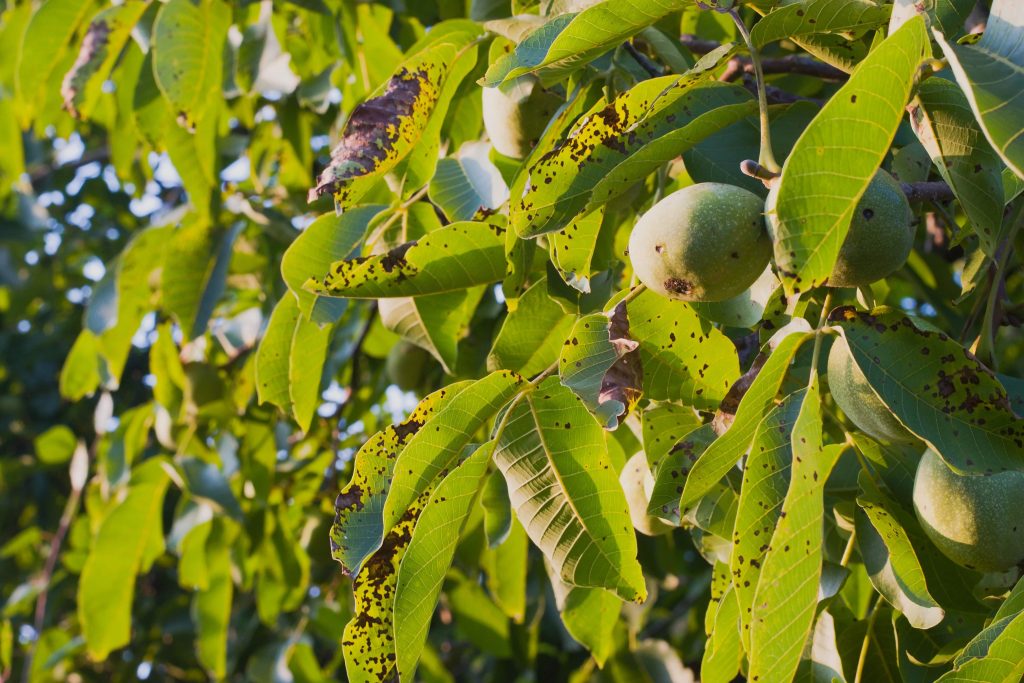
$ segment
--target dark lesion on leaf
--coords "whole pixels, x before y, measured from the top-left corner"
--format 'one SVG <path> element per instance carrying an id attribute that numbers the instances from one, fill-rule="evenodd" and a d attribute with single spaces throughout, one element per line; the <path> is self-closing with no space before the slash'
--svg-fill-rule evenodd
<path id="1" fill-rule="evenodd" d="M 64 78 L 61 87 L 61 95 L 63 99 L 63 108 L 74 118 L 81 118 L 81 113 L 77 107 L 77 102 L 90 77 L 95 71 L 96 67 L 106 59 L 107 48 L 111 28 L 104 20 L 98 20 L 91 23 L 84 38 L 75 62 Z"/>

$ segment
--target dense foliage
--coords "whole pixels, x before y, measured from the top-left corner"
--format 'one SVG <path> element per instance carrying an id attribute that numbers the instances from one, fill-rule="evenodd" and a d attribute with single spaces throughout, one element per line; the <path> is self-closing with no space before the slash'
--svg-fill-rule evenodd
<path id="1" fill-rule="evenodd" d="M 1024 261 L 1024 5 L 1014 0 L 393 0 L 373 3 L 350 0 L 0 0 L 0 681 L 244 680 L 275 681 L 497 680 L 1018 681 L 1024 676 Z"/>

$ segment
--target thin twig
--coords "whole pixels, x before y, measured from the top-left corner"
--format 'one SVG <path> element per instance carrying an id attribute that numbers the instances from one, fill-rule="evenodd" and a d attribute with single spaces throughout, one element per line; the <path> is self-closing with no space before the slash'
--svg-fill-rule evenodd
<path id="1" fill-rule="evenodd" d="M 906 183 L 901 183 L 902 189 L 910 202 L 922 201 L 943 202 L 953 200 L 955 196 L 951 187 L 943 181 L 924 181 L 926 182 Z"/>
<path id="2" fill-rule="evenodd" d="M 663 71 L 645 55 L 638 50 L 631 42 L 627 41 L 622 44 L 623 47 L 630 55 L 647 73 L 653 77 L 659 77 L 664 75 Z"/>
<path id="3" fill-rule="evenodd" d="M 764 74 L 781 74 L 788 73 L 812 76 L 831 81 L 846 81 L 850 75 L 837 68 L 809 57 L 801 55 L 788 55 L 783 57 L 761 59 L 761 67 Z M 716 41 L 703 39 L 689 34 L 685 34 L 680 37 L 681 44 L 695 54 L 702 55 L 712 51 L 721 45 Z M 731 60 L 737 64 L 734 68 L 737 72 L 732 78 L 738 77 L 741 72 L 754 74 L 754 66 L 751 60 L 745 56 L 739 56 Z"/>

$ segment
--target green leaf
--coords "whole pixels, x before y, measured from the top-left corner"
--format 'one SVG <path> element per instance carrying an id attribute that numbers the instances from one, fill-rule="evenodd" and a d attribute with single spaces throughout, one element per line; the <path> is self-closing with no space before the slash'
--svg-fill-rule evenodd
<path id="1" fill-rule="evenodd" d="M 227 673 L 227 654 L 231 612 L 234 589 L 231 573 L 231 544 L 234 534 L 226 519 L 213 518 L 209 535 L 205 540 L 204 562 L 207 574 L 207 585 L 193 595 L 191 610 L 197 631 L 196 648 L 196 657 L 214 679 L 222 679 Z"/>
<path id="2" fill-rule="evenodd" d="M 175 316 L 187 338 L 191 340 L 205 332 L 214 307 L 224 290 L 235 239 L 244 225 L 240 223 L 228 230 L 220 230 L 201 218 L 196 218 L 176 230 L 166 247 L 167 251 L 162 272 L 162 292 L 163 306 Z"/>
<path id="3" fill-rule="evenodd" d="M 1001 161 L 985 139 L 961 90 L 952 82 L 939 78 L 929 78 L 919 85 L 916 105 L 912 110 L 911 121 L 922 144 L 927 150 L 938 172 L 954 191 L 977 234 L 985 254 L 995 259 L 997 238 L 1001 224 L 1004 204 Z"/>
<path id="4" fill-rule="evenodd" d="M 527 384 L 516 372 L 498 371 L 474 382 L 454 396 L 412 439 L 398 457 L 383 511 L 384 529 L 391 529 L 402 519 L 408 507 L 421 496 L 432 490 L 438 477 L 451 467 L 479 430 Z"/>
<path id="5" fill-rule="evenodd" d="M 397 656 L 397 668 L 400 675 L 411 679 L 421 652 L 426 642 L 428 628 L 445 575 L 451 564 L 461 532 L 479 488 L 494 448 L 494 442 L 479 447 L 472 455 L 445 477 L 435 489 L 420 516 L 399 569 L 394 599 L 395 645 Z"/>
<path id="6" fill-rule="evenodd" d="M 739 672 L 743 656 L 738 626 L 741 613 L 734 589 L 731 585 L 718 602 L 718 609 L 714 616 L 714 625 L 709 632 L 701 663 L 701 675 L 705 681 L 733 681 Z"/>
<path id="7" fill-rule="evenodd" d="M 175 115 L 189 128 L 194 127 L 206 111 L 210 102 L 220 100 L 223 75 L 222 54 L 231 20 L 231 7 L 220 0 L 170 0 L 160 9 L 153 27 L 153 66 L 156 82 L 171 106 Z"/>
<path id="8" fill-rule="evenodd" d="M 64 361 L 59 378 L 60 395 L 70 401 L 77 401 L 95 392 L 99 387 L 101 380 L 101 373 L 106 370 L 101 366 L 102 362 L 99 352 L 99 340 L 89 329 L 83 329 L 78 336 Z"/>
<path id="9" fill-rule="evenodd" d="M 378 309 L 384 326 L 416 345 L 427 350 L 439 362 L 446 373 L 454 374 L 458 356 L 458 343 L 468 331 L 470 322 L 483 293 L 482 288 L 458 290 L 425 296 L 382 299 L 378 301 Z"/>
<path id="10" fill-rule="evenodd" d="M 549 259 L 564 282 L 581 293 L 588 294 L 591 290 L 591 281 L 600 269 L 594 262 L 595 254 L 601 246 L 604 211 L 599 209 L 579 218 L 561 230 L 549 235 Z"/>
<path id="11" fill-rule="evenodd" d="M 872 583 L 891 605 L 902 613 L 915 629 L 929 629 L 939 624 L 946 614 L 928 592 L 925 575 L 915 552 L 910 538 L 903 527 L 898 505 L 876 486 L 863 471 L 860 478 L 862 493 L 857 497 L 858 508 L 855 514 L 855 519 L 858 548 Z"/>
<path id="12" fill-rule="evenodd" d="M 739 363 L 735 347 L 729 339 L 709 322 L 700 318 L 689 304 L 664 298 L 651 291 L 645 291 L 628 304 L 629 336 L 639 344 L 637 350 L 643 370 L 643 392 L 645 397 L 654 400 L 678 401 L 701 410 L 715 410 L 739 375 Z"/>
<path id="13" fill-rule="evenodd" d="M 880 27 L 889 19 L 890 7 L 877 5 L 863 0 L 808 0 L 804 2 L 779 7 L 761 19 L 751 30 L 751 39 L 757 48 L 779 40 L 797 38 L 812 34 L 850 32 L 862 32 Z"/>
<path id="14" fill-rule="evenodd" d="M 335 502 L 335 518 L 330 535 L 332 555 L 342 566 L 342 570 L 349 575 L 358 575 L 364 561 L 379 548 L 384 533 L 383 509 L 395 463 L 399 454 L 422 427 L 459 392 L 469 386 L 470 382 L 459 382 L 424 397 L 404 422 L 386 427 L 369 438 L 355 455 L 351 479 L 338 495 Z"/>
<path id="15" fill-rule="evenodd" d="M 603 666 L 615 647 L 614 632 L 623 604 L 622 599 L 613 592 L 599 588 L 588 588 L 570 585 L 562 581 L 552 569 L 549 562 L 545 562 L 559 614 L 563 624 L 570 635 L 588 650 L 599 666 Z"/>
<path id="16" fill-rule="evenodd" d="M 683 8 L 687 4 L 681 0 L 604 0 L 578 13 L 563 14 L 550 20 L 520 41 L 515 50 L 491 65 L 482 81 L 483 86 L 493 87 L 522 75 L 542 69 L 542 77 L 554 79 L 581 67 L 636 33 L 656 22 L 669 13 Z"/>
<path id="17" fill-rule="evenodd" d="M 685 486 L 679 505 L 685 510 L 703 496 L 731 469 L 747 451 L 758 425 L 771 408 L 797 350 L 812 336 L 802 331 L 785 336 L 768 358 L 739 404 L 732 426 L 700 456 L 687 477 Z"/>
<path id="18" fill-rule="evenodd" d="M 330 324 L 321 326 L 315 322 L 303 319 L 300 314 L 296 322 L 289 348 L 288 377 L 288 393 L 293 416 L 299 426 L 304 432 L 308 432 L 315 412 L 320 403 L 320 389 L 324 366 L 334 329 Z M 289 292 L 284 297 L 293 298 Z"/>
<path id="19" fill-rule="evenodd" d="M 336 322 L 347 307 L 343 300 L 319 296 L 302 288 L 310 273 L 326 272 L 332 262 L 350 257 L 361 242 L 372 219 L 385 209 L 384 205 L 368 205 L 348 209 L 342 215 L 328 214 L 319 217 L 296 238 L 284 253 L 281 263 L 281 273 L 285 282 L 298 299 L 299 309 L 306 318 L 318 323 Z"/>
<path id="20" fill-rule="evenodd" d="M 682 443 L 692 431 L 701 427 L 702 423 L 699 415 L 691 409 L 667 402 L 656 403 L 652 401 L 641 414 L 641 423 L 642 445 L 652 472 L 656 472 L 669 455 L 675 453 L 684 448 Z"/>
<path id="21" fill-rule="evenodd" d="M 844 445 L 831 445 L 823 448 L 821 402 L 816 378 L 813 378 L 792 431 L 793 461 L 790 486 L 764 561 L 753 604 L 749 676 L 750 680 L 790 680 L 796 671 L 806 642 L 812 630 L 818 600 L 819 580 L 821 575 L 824 513 L 823 494 L 825 483 Z"/>
<path id="22" fill-rule="evenodd" d="M 871 313 L 857 312 L 851 307 L 841 307 L 832 312 L 830 319 L 842 329 L 855 361 L 881 399 L 906 427 L 929 444 L 954 470 L 966 474 L 982 475 L 988 472 L 1024 469 L 1024 421 L 1013 414 L 1006 391 L 995 376 L 969 352 L 945 334 L 917 328 L 911 319 L 896 310 L 877 309 Z"/>
<path id="23" fill-rule="evenodd" d="M 215 464 L 207 462 L 193 456 L 187 456 L 179 460 L 181 472 L 184 476 L 184 488 L 190 496 L 209 505 L 220 514 L 229 515 L 239 521 L 243 520 L 243 512 L 223 470 Z"/>
<path id="24" fill-rule="evenodd" d="M 902 117 L 919 65 L 927 54 L 928 44 L 923 18 L 909 21 L 877 47 L 856 69 L 848 82 L 831 97 L 797 141 L 784 166 L 774 210 L 776 214 L 775 256 L 787 294 L 798 293 L 823 284 L 831 273 L 850 224 L 853 211 L 889 148 Z"/>
<path id="25" fill-rule="evenodd" d="M 614 199 L 661 166 L 706 137 L 751 113 L 754 107 L 749 93 L 739 86 L 714 82 L 711 66 L 699 65 L 683 76 L 655 78 L 640 83 L 607 103 L 601 101 L 579 120 L 554 149 L 527 166 L 524 189 L 521 194 L 513 194 L 510 207 L 510 223 L 520 237 L 530 237 L 563 229 L 570 222 Z"/>
<path id="26" fill-rule="evenodd" d="M 743 478 L 732 537 L 733 547 L 730 559 L 730 571 L 741 624 L 741 639 L 746 651 L 750 652 L 750 642 L 753 604 L 763 563 L 774 531 L 778 523 L 791 478 L 791 465 L 796 450 L 792 441 L 792 433 L 807 394 L 801 390 L 786 397 L 781 404 L 772 408 L 757 427 L 743 469 Z"/>
<path id="27" fill-rule="evenodd" d="M 521 523 L 511 516 L 508 536 L 496 547 L 485 549 L 481 564 L 487 576 L 486 583 L 489 591 L 497 604 L 508 617 L 518 623 L 522 623 L 526 616 L 527 602 L 527 581 L 529 540 Z M 500 480 L 502 488 L 507 488 L 500 471 L 495 470 L 489 477 Z"/>
<path id="28" fill-rule="evenodd" d="M 375 298 L 415 296 L 460 290 L 477 285 L 488 284 L 501 280 L 505 274 L 504 229 L 489 223 L 457 222 L 434 231 L 417 241 L 406 243 L 384 254 L 333 262 L 325 275 L 318 274 L 308 279 L 303 287 L 313 293 L 327 296 L 357 298 Z"/>
<path id="29" fill-rule="evenodd" d="M 941 31 L 933 29 L 935 38 L 949 62 L 949 66 L 968 100 L 986 136 L 994 149 L 1019 177 L 1024 178 L 1024 103 L 1018 83 L 1024 75 L 1024 46 L 1019 39 L 1020 28 L 1024 23 L 1024 6 L 1014 0 L 994 0 L 982 39 L 975 45 L 957 45 L 950 43 Z"/>
<path id="30" fill-rule="evenodd" d="M 642 601 L 646 595 L 641 568 L 636 559 L 636 542 L 625 497 L 608 457 L 604 434 L 580 400 L 554 378 L 548 378 L 509 409 L 494 458 L 507 480 L 512 504 L 532 541 L 541 549 L 561 579 L 573 585 L 609 588 L 625 600 Z"/>
<path id="31" fill-rule="evenodd" d="M 468 579 L 453 569 L 452 574 L 453 584 L 446 591 L 449 606 L 454 617 L 456 635 L 459 640 L 466 641 L 482 653 L 501 659 L 508 659 L 512 657 L 512 645 L 510 621 L 477 581 Z"/>
<path id="32" fill-rule="evenodd" d="M 38 436 L 32 441 L 37 457 L 41 463 L 48 465 L 62 464 L 69 461 L 78 443 L 73 431 L 65 425 L 54 425 Z"/>
<path id="33" fill-rule="evenodd" d="M 97 9 L 97 2 L 88 0 L 48 0 L 33 14 L 24 32 L 18 57 L 16 73 L 16 90 L 22 109 L 21 126 L 26 128 L 34 115 L 41 111 L 58 68 L 73 47 L 73 38 Z"/>
<path id="34" fill-rule="evenodd" d="M 289 383 L 289 375 L 292 341 L 300 315 L 296 298 L 287 292 L 274 308 L 262 340 L 257 350 L 255 371 L 257 393 L 260 403 L 271 402 L 286 412 L 291 413 L 291 399 Z"/>
<path id="35" fill-rule="evenodd" d="M 548 296 L 546 278 L 540 278 L 521 297 L 519 306 L 506 317 L 498 331 L 487 359 L 487 366 L 490 371 L 501 369 L 513 370 L 530 378 L 542 372 L 558 359 L 558 355 L 576 317 L 566 313 L 561 306 Z"/>
<path id="36" fill-rule="evenodd" d="M 345 124 L 340 141 L 333 151 L 330 164 L 321 174 L 309 194 L 310 202 L 326 194 L 332 194 L 337 205 L 346 206 L 358 201 L 376 179 L 394 168 L 414 151 L 435 118 L 434 114 L 446 88 L 446 82 L 455 65 L 461 65 L 460 55 L 469 48 L 476 35 L 467 32 L 451 34 L 408 58 L 385 83 L 380 86 L 370 98 L 355 107 Z M 431 146 L 431 140 L 427 139 L 425 145 Z"/>
<path id="37" fill-rule="evenodd" d="M 496 166 L 488 158 L 489 145 L 481 142 L 463 144 L 456 156 L 438 160 L 436 171 L 428 186 L 431 201 L 438 205 L 450 221 L 465 221 L 482 218 L 500 208 L 509 198 L 508 188 Z"/>
<path id="38" fill-rule="evenodd" d="M 1024 611 L 1017 614 L 1003 617 L 984 630 L 976 639 L 971 642 L 956 661 L 954 670 L 937 679 L 942 683 L 970 683 L 980 681 L 987 682 L 1014 683 L 1024 677 L 1024 660 L 1020 656 L 1021 648 L 1024 644 Z M 964 657 L 969 651 L 971 656 Z"/>
<path id="39" fill-rule="evenodd" d="M 102 11 L 91 20 L 74 66 L 64 77 L 61 88 L 61 94 L 64 100 L 64 108 L 75 118 L 88 119 L 96 105 L 104 82 L 110 75 L 137 22 L 148 7 L 147 3 L 137 0 L 117 6 L 110 7 Z"/>
<path id="40" fill-rule="evenodd" d="M 167 461 L 162 458 L 152 458 L 135 468 L 125 498 L 109 512 L 93 541 L 78 584 L 78 615 L 89 653 L 93 659 L 101 661 L 112 651 L 130 643 L 131 611 L 135 589 L 135 579 L 138 574 L 147 571 L 164 547 L 162 523 L 163 502 L 169 478 L 165 468 Z"/>
<path id="41" fill-rule="evenodd" d="M 975 4 L 972 0 L 938 0 L 925 4 L 920 3 L 919 0 L 894 0 L 889 27 L 890 34 L 908 20 L 921 13 L 925 12 L 931 26 L 939 29 L 953 37 L 958 36 L 964 32 L 964 24 Z"/>

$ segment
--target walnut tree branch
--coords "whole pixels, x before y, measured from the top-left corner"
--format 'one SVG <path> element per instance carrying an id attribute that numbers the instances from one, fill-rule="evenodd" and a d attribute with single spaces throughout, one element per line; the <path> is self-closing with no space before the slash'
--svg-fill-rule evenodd
<path id="1" fill-rule="evenodd" d="M 788 55 L 783 57 L 771 58 L 762 57 L 761 62 L 762 71 L 766 74 L 791 73 L 812 76 L 831 81 L 846 81 L 850 75 L 835 67 L 803 55 Z M 684 33 L 680 38 L 681 44 L 695 54 L 703 55 L 719 47 L 720 43 Z M 732 59 L 726 73 L 731 69 L 735 71 L 734 79 L 742 73 L 754 74 L 754 66 L 749 57 L 739 56 Z"/>

